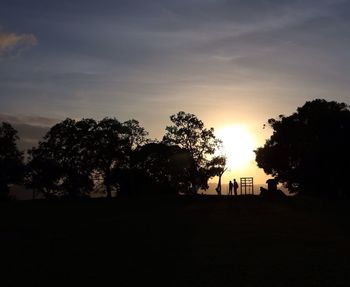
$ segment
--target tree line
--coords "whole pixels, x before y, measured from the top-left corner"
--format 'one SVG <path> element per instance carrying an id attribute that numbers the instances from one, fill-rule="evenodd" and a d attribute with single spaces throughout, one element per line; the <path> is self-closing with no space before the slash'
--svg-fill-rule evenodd
<path id="1" fill-rule="evenodd" d="M 215 175 L 221 177 L 226 168 L 226 160 L 224 156 L 215 156 L 222 142 L 215 137 L 213 128 L 206 129 L 203 122 L 194 115 L 181 111 L 170 117 L 172 124 L 165 129 L 165 134 L 161 141 L 149 139 L 147 131 L 135 120 L 121 122 L 114 118 L 106 118 L 100 121 L 92 119 L 84 119 L 77 121 L 69 118 L 53 126 L 38 144 L 28 151 L 29 159 L 24 165 L 23 153 L 18 150 L 16 143 L 18 139 L 17 131 L 8 123 L 3 123 L 0 127 L 0 199 L 8 198 L 10 184 L 22 184 L 47 198 L 58 197 L 67 197 L 72 198 L 88 196 L 91 191 L 101 186 L 109 199 L 114 191 L 119 195 L 148 194 L 196 194 L 199 189 L 208 189 L 208 180 Z M 350 191 L 347 180 L 350 173 L 350 112 L 348 104 L 317 99 L 306 103 L 290 116 L 281 115 L 277 118 L 268 119 L 268 124 L 274 132 L 263 146 L 255 149 L 257 165 L 279 182 L 285 185 L 291 193 L 316 196 L 337 197 L 350 197 Z"/>
<path id="2" fill-rule="evenodd" d="M 16 130 L 8 123 L 3 123 L 0 127 L 0 195 L 3 200 L 8 198 L 11 184 L 22 184 L 47 198 L 55 198 L 59 197 L 78 198 L 87 196 L 98 187 L 102 187 L 107 197 L 111 199 L 113 190 L 119 195 L 152 194 L 196 194 L 200 188 L 207 189 L 208 179 L 221 173 L 225 167 L 226 157 L 214 155 L 222 143 L 215 137 L 213 128 L 205 128 L 204 123 L 193 114 L 181 111 L 170 117 L 172 125 L 166 127 L 164 136 L 161 141 L 149 139 L 147 131 L 134 119 L 125 122 L 121 122 L 115 118 L 105 118 L 100 121 L 89 119 L 75 120 L 68 118 L 50 128 L 38 145 L 27 151 L 28 159 L 24 164 L 23 153 L 19 151 L 16 143 L 19 138 Z"/>

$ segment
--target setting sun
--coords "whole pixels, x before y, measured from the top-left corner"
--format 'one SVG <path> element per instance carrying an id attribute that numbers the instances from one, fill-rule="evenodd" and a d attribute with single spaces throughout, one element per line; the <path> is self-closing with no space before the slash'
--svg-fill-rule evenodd
<path id="1" fill-rule="evenodd" d="M 256 148 L 255 141 L 253 137 L 246 127 L 242 125 L 231 125 L 218 130 L 216 134 L 223 142 L 223 146 L 221 152 L 222 154 L 226 155 L 227 159 L 227 165 L 229 169 L 233 170 L 242 168 L 248 165 L 254 158 L 254 154 L 253 150 Z"/>

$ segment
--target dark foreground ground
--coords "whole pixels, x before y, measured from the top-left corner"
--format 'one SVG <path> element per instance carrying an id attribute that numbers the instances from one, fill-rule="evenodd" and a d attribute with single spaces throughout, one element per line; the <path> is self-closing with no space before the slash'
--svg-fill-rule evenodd
<path id="1" fill-rule="evenodd" d="M 350 286 L 350 202 L 326 201 L 290 198 L 283 200 L 269 200 L 258 198 L 237 198 L 200 197 L 196 198 L 173 198 L 151 199 L 147 198 L 121 199 L 111 201 L 95 200 L 80 202 L 13 202 L 0 204 L 0 286 L 83 286 L 87 284 L 98 286 L 151 286 L 157 284 L 168 286 Z"/>

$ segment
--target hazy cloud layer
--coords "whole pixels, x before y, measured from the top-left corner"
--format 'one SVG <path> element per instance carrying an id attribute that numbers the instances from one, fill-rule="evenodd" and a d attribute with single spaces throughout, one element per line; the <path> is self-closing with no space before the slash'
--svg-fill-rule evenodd
<path id="1" fill-rule="evenodd" d="M 79 0 L 74 1 L 4 0 L 0 14 L 1 24 L 16 31 L 32 31 L 40 40 L 40 45 L 33 49 L 28 57 L 23 57 L 18 61 L 3 61 L 0 66 L 0 113 L 35 114 L 54 118 L 115 116 L 123 120 L 133 117 L 142 121 L 148 129 L 162 130 L 169 115 L 180 110 L 187 110 L 213 121 L 225 114 L 234 121 L 251 119 L 263 122 L 272 116 L 293 111 L 295 107 L 312 98 L 321 97 L 348 102 L 350 63 L 350 2 L 343 0 L 177 0 L 103 0 L 99 1 Z M 233 114 L 230 106 L 235 106 L 237 111 Z"/>
<path id="2" fill-rule="evenodd" d="M 59 119 L 39 116 L 16 115 L 11 115 L 9 114 L 0 113 L 0 121 L 3 122 L 8 122 L 12 124 L 27 124 L 35 126 L 46 127 L 50 127 L 59 121 Z"/>
<path id="3" fill-rule="evenodd" d="M 18 34 L 14 33 L 4 32 L 0 30 L 0 58 L 3 57 L 12 56 L 16 56 L 20 55 L 22 51 L 31 47 L 37 44 L 37 38 L 32 34 Z"/>
<path id="4" fill-rule="evenodd" d="M 0 113 L 0 122 L 7 122 L 11 124 L 18 132 L 20 139 L 19 143 L 19 147 L 21 150 L 25 150 L 37 145 L 38 143 L 46 133 L 52 125 L 60 121 L 58 119 L 48 118 L 38 116 L 24 116 L 4 114 Z"/>

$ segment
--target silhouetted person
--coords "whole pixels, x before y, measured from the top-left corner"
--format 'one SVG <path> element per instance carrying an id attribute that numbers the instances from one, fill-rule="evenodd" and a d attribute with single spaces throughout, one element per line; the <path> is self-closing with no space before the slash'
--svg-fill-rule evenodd
<path id="1" fill-rule="evenodd" d="M 232 195 L 233 185 L 232 181 L 229 181 L 229 190 L 228 195 Z"/>
<path id="2" fill-rule="evenodd" d="M 268 179 L 266 182 L 268 187 L 267 189 L 262 187 L 260 187 L 260 196 L 266 197 L 279 198 L 284 197 L 286 196 L 283 191 L 282 191 L 279 189 L 277 189 L 278 181 L 275 179 Z"/>
<path id="3" fill-rule="evenodd" d="M 233 187 L 234 189 L 234 195 L 237 196 L 237 190 L 239 186 L 237 182 L 236 183 L 236 179 L 234 179 Z"/>
<path id="4" fill-rule="evenodd" d="M 268 179 L 266 182 L 268 187 L 268 191 L 275 192 L 277 191 L 277 185 L 278 183 L 276 179 Z"/>

